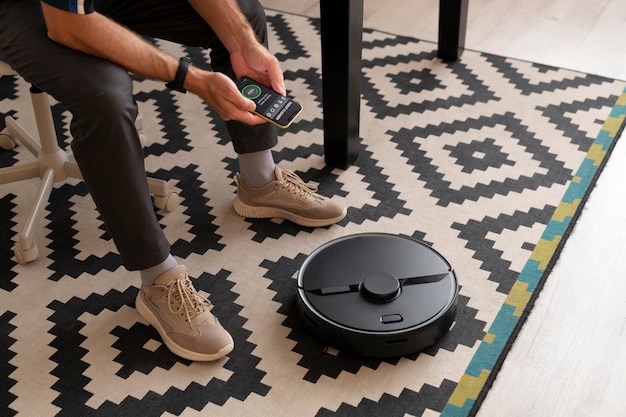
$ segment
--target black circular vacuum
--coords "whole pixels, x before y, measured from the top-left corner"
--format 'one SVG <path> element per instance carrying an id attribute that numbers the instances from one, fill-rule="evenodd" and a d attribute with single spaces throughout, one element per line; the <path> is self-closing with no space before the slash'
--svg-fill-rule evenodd
<path id="1" fill-rule="evenodd" d="M 360 356 L 377 357 L 388 357 L 401 356 L 420 351 L 432 344 L 449 329 L 455 319 L 458 290 L 457 279 L 449 263 L 437 252 L 423 243 L 409 237 L 379 233 L 368 233 L 348 236 L 331 241 L 318 248 L 307 257 L 300 269 L 297 280 L 298 294 L 296 301 L 299 316 L 311 332 L 339 350 Z"/>

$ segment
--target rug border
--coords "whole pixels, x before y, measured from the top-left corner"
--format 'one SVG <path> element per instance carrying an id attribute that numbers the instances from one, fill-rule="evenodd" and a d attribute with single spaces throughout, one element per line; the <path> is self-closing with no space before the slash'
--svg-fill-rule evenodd
<path id="1" fill-rule="evenodd" d="M 590 149 L 578 169 L 546 227 L 540 239 L 486 335 L 473 357 L 442 412 L 440 417 L 475 417 L 495 380 L 512 346 L 516 340 L 558 259 L 598 180 L 610 158 L 615 145 L 626 128 L 626 87 L 617 99 Z"/>

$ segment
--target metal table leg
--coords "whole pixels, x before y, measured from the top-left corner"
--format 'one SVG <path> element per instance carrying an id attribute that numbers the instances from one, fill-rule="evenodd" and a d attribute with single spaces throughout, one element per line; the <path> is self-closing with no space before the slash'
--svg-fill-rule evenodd
<path id="1" fill-rule="evenodd" d="M 365 0 L 320 0 L 322 55 L 324 136 L 325 162 L 332 167 L 346 168 L 352 164 L 358 156 L 360 143 L 359 130 L 360 110 L 363 15 Z M 469 0 L 440 0 L 438 57 L 448 61 L 456 61 L 464 50 L 468 6 Z"/>
<path id="2" fill-rule="evenodd" d="M 359 131 L 361 82 L 363 14 L 363 0 L 320 0 L 322 51 L 324 142 L 325 162 L 333 167 L 348 168 L 357 158 L 360 144 Z"/>
<path id="3" fill-rule="evenodd" d="M 456 61 L 460 56 L 464 50 L 469 0 L 440 0 L 439 21 L 438 57 L 446 61 Z"/>

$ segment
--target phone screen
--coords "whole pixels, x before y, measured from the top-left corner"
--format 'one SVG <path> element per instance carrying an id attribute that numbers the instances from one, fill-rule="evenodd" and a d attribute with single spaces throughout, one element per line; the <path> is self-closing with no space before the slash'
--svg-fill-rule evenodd
<path id="1" fill-rule="evenodd" d="M 285 128 L 289 126 L 302 110 L 302 106 L 289 98 L 278 93 L 247 77 L 243 77 L 238 83 L 238 87 L 243 96 L 255 102 L 256 106 L 255 113 L 280 127 Z"/>

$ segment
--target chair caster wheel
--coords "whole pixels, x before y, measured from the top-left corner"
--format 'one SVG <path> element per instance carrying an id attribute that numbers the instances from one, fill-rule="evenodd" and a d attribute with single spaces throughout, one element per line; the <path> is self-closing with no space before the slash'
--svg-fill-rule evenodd
<path id="1" fill-rule="evenodd" d="M 173 211 L 180 203 L 180 198 L 178 194 L 173 191 L 165 196 L 154 196 L 154 202 L 155 206 L 159 209 L 163 209 L 169 212 Z"/>
<path id="2" fill-rule="evenodd" d="M 0 133 L 0 148 L 4 149 L 5 150 L 12 150 L 16 145 L 15 141 L 4 131 L 3 131 L 1 132 Z"/>
<path id="3" fill-rule="evenodd" d="M 22 249 L 16 243 L 13 247 L 14 254 L 18 263 L 23 265 L 27 263 L 35 261 L 39 256 L 38 250 L 36 244 L 32 243 L 30 248 L 26 250 Z"/>

